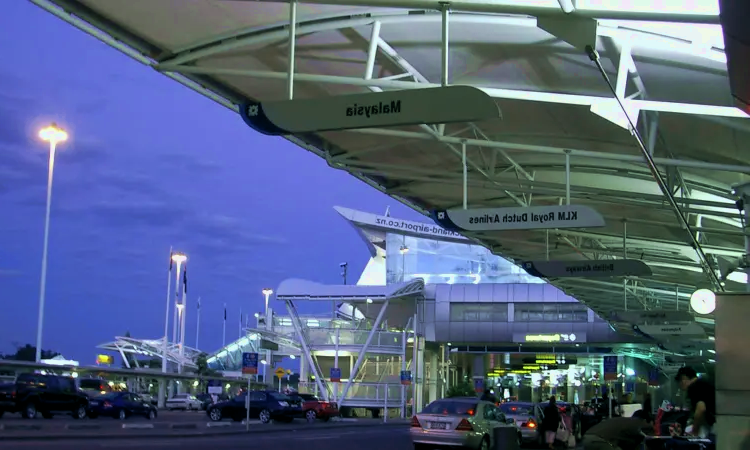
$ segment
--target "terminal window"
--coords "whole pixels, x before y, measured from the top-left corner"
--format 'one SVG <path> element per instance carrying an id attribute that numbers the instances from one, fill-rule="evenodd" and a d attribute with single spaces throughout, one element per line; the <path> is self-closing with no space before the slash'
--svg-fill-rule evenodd
<path id="1" fill-rule="evenodd" d="M 516 303 L 514 306 L 514 320 L 517 322 L 588 322 L 588 308 L 584 305 L 573 303 Z"/>
<path id="2" fill-rule="evenodd" d="M 508 318 L 508 303 L 451 303 L 450 308 L 450 320 L 460 322 L 507 322 Z"/>

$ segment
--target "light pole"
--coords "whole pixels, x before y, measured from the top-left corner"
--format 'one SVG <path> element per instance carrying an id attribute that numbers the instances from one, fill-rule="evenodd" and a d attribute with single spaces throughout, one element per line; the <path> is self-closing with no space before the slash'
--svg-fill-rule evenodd
<path id="1" fill-rule="evenodd" d="M 265 311 L 264 309 L 266 320 L 268 320 L 268 313 L 269 297 L 273 294 L 273 290 L 269 288 L 263 288 L 262 292 L 265 298 Z"/>
<path id="2" fill-rule="evenodd" d="M 46 287 L 46 280 L 48 249 L 51 198 L 56 147 L 58 143 L 66 141 L 68 137 L 67 133 L 52 122 L 51 125 L 39 131 L 39 137 L 44 141 L 49 142 L 49 157 L 47 191 L 44 232 L 42 261 L 40 287 L 39 306 L 37 331 L 36 348 L 36 362 L 40 363 L 42 354 L 42 334 L 44 319 L 44 314 Z"/>

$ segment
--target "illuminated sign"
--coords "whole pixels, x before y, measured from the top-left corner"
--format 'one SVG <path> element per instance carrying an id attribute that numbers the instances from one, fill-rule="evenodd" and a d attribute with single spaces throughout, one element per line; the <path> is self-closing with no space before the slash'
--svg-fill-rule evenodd
<path id="1" fill-rule="evenodd" d="M 99 364 L 108 365 L 112 365 L 114 362 L 114 358 L 110 355 L 101 354 L 96 356 L 96 363 Z"/>
<path id="2" fill-rule="evenodd" d="M 523 365 L 523 369 L 526 370 L 540 370 L 541 368 L 541 366 L 537 364 L 533 364 L 535 365 Z"/>
<path id="3" fill-rule="evenodd" d="M 543 334 L 520 334 L 514 333 L 513 337 L 514 342 L 529 343 L 556 343 L 569 344 L 585 342 L 585 333 L 565 333 Z M 545 359 L 555 359 L 554 355 L 551 354 L 552 358 L 542 358 Z M 537 359 L 541 359 L 538 356 Z"/>

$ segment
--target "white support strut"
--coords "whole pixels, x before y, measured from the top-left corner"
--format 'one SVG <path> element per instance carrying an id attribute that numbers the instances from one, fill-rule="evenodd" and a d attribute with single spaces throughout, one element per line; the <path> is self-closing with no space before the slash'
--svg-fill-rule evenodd
<path id="1" fill-rule="evenodd" d="M 322 383 L 321 378 L 321 374 L 318 373 L 316 368 L 317 366 L 313 361 L 311 352 L 299 323 L 297 322 L 298 316 L 294 314 L 292 309 L 291 300 L 286 300 L 286 307 L 291 319 L 292 324 L 299 338 L 305 358 L 309 365 L 310 370 L 312 370 L 314 378 L 319 390 L 325 397 L 326 401 L 330 401 L 328 394 L 328 391 Z"/>
<path id="2" fill-rule="evenodd" d="M 339 402 L 339 407 L 341 407 L 346 400 L 346 397 L 356 375 L 364 360 L 366 360 L 366 354 L 370 346 L 372 340 L 376 332 L 379 332 L 379 328 L 389 304 L 390 299 L 386 298 L 383 303 L 374 323 L 358 356 L 354 366 L 351 370 L 349 378 L 342 392 Z"/>
<path id="3" fill-rule="evenodd" d="M 297 0 L 290 1 L 289 12 L 289 28 L 288 57 L 287 90 L 287 98 L 291 101 L 294 97 L 294 82 L 296 41 L 297 11 Z"/>

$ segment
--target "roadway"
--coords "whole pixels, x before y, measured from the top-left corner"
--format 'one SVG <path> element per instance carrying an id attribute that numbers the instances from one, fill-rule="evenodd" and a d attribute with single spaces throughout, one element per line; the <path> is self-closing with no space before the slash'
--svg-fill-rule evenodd
<path id="1" fill-rule="evenodd" d="M 344 428 L 337 430 L 333 428 L 311 428 L 301 431 L 291 431 L 287 433 L 259 433 L 232 435 L 215 435 L 203 437 L 141 438 L 120 439 L 104 436 L 85 440 L 21 441 L 2 441 L 2 450 L 43 450 L 118 449 L 126 449 L 141 448 L 151 450 L 205 450 L 210 447 L 219 450 L 246 449 L 251 446 L 254 450 L 275 450 L 293 448 L 303 448 L 307 450 L 324 450 L 354 448 L 358 450 L 413 450 L 409 434 L 409 428 L 407 424 L 402 427 L 380 427 L 375 424 L 371 427 Z"/>

